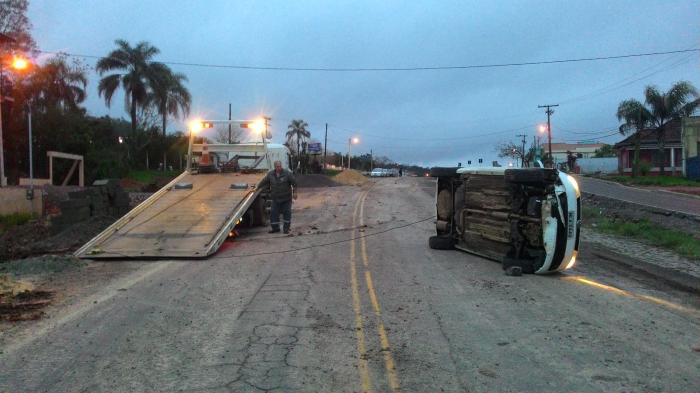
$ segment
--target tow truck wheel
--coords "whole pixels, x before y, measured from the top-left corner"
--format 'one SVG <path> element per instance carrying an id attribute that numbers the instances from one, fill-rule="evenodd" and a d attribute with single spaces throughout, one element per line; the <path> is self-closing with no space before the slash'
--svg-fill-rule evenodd
<path id="1" fill-rule="evenodd" d="M 431 236 L 429 239 L 429 246 L 431 249 L 444 250 L 450 250 L 454 248 L 454 239 L 449 236 Z"/>

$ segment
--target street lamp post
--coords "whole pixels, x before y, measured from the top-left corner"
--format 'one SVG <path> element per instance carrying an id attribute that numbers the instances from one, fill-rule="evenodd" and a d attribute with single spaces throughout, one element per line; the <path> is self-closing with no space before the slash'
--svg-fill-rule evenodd
<path id="1" fill-rule="evenodd" d="M 4 77 L 3 73 L 4 65 L 4 60 L 0 58 L 0 187 L 5 187 L 7 184 L 5 173 L 4 158 L 3 131 L 2 123 L 2 104 L 5 99 L 4 95 L 3 86 Z M 28 61 L 20 57 L 14 57 L 10 66 L 18 71 L 26 69 L 29 65 Z M 31 144 L 31 137 L 30 139 L 30 146 Z M 31 145 L 30 150 L 31 152 Z M 31 158 L 30 163 L 31 165 Z"/>
<path id="2" fill-rule="evenodd" d="M 351 165 L 350 167 L 351 161 L 351 145 L 359 143 L 359 138 L 355 137 L 353 137 L 348 139 L 348 169 L 351 169 Z"/>
<path id="3" fill-rule="evenodd" d="M 4 187 L 8 185 L 7 184 L 5 175 L 4 160 L 3 132 L 2 123 L 2 103 L 4 100 L 3 84 L 4 79 L 3 72 L 3 65 L 1 60 L 0 62 L 0 187 Z"/>
<path id="4" fill-rule="evenodd" d="M 32 112 L 31 101 L 27 101 L 28 119 L 28 141 L 29 163 L 29 189 L 27 193 L 27 199 L 32 200 L 34 197 L 33 169 L 33 152 L 32 129 Z"/>

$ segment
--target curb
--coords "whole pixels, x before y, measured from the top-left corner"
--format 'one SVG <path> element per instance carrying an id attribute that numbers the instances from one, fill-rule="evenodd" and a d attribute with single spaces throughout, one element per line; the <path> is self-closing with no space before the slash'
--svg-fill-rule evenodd
<path id="1" fill-rule="evenodd" d="M 679 290 L 700 295 L 700 278 L 692 275 L 630 257 L 616 252 L 605 246 L 599 243 L 586 243 L 590 244 L 595 244 L 598 250 L 591 248 L 591 254 L 601 259 L 615 263 L 629 269 L 661 281 Z M 604 252 L 599 250 L 604 248 Z"/>

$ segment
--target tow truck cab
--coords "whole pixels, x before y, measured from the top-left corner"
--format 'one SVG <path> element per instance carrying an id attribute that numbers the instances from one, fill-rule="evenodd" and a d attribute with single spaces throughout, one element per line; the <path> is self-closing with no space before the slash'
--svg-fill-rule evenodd
<path id="1" fill-rule="evenodd" d="M 429 246 L 436 249 L 450 249 L 455 248 L 501 262 L 504 270 L 516 267 L 526 273 L 544 274 L 566 270 L 574 266 L 579 246 L 581 215 L 581 199 L 578 184 L 572 176 L 554 169 L 544 168 L 525 168 L 484 167 L 480 168 L 431 168 L 431 176 L 437 178 L 436 191 L 436 207 L 437 211 L 436 236 L 430 237 Z"/>

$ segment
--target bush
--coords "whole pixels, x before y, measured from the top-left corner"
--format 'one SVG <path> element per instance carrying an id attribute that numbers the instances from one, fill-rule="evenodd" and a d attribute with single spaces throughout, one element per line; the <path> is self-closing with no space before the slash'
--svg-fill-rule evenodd
<path id="1" fill-rule="evenodd" d="M 29 221 L 34 218 L 33 214 L 29 213 L 14 213 L 7 215 L 0 215 L 0 233 L 4 232 L 11 227 L 21 225 Z"/>
<path id="2" fill-rule="evenodd" d="M 641 161 L 639 164 L 639 170 L 641 175 L 643 176 L 647 176 L 651 170 L 652 166 L 648 161 Z"/>

